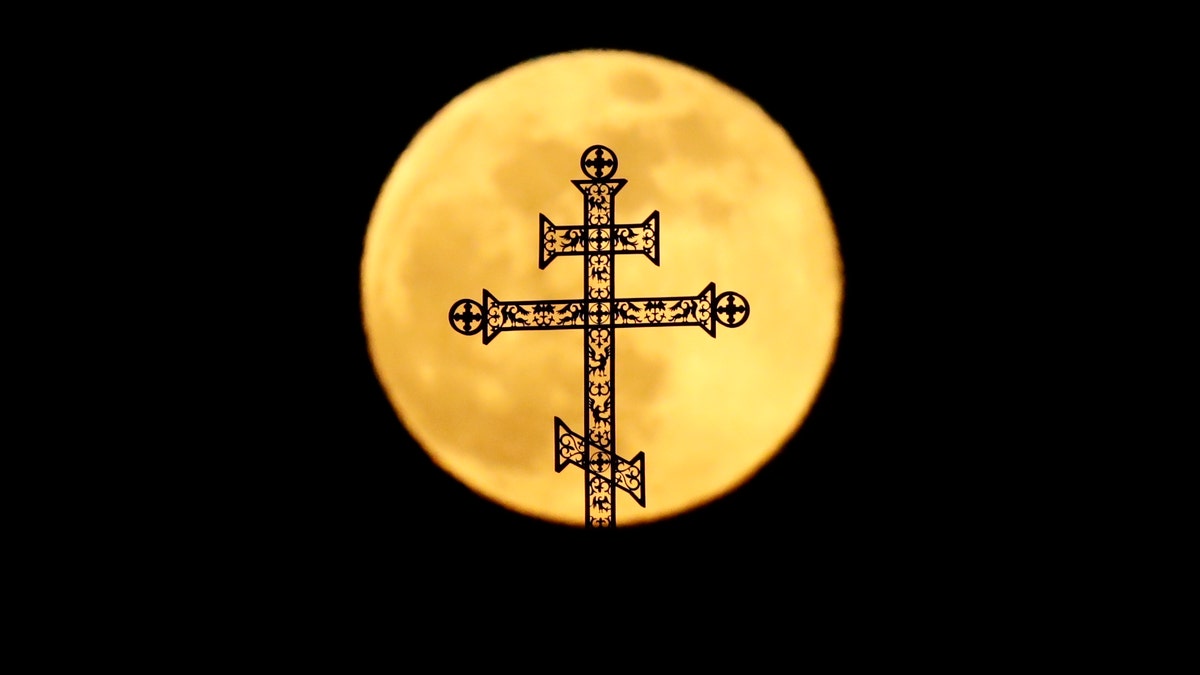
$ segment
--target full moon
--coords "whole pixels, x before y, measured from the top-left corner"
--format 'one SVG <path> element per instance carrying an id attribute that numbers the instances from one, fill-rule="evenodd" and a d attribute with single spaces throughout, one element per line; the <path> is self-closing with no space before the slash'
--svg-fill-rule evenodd
<path id="1" fill-rule="evenodd" d="M 644 452 L 644 508 L 625 492 L 616 492 L 616 523 L 620 527 L 667 518 L 719 498 L 741 486 L 775 455 L 803 423 L 834 358 L 840 327 L 844 275 L 835 229 L 817 180 L 787 132 L 750 98 L 704 72 L 657 56 L 623 51 L 589 50 L 550 55 L 517 64 L 475 85 L 449 102 L 411 139 L 383 186 L 367 226 L 361 269 L 361 298 L 366 338 L 376 374 L 400 420 L 437 465 L 477 493 L 516 512 L 555 523 L 584 526 L 584 475 L 577 466 L 555 472 L 555 417 L 577 432 L 583 429 L 584 337 L 581 330 L 512 331 L 484 344 L 480 335 L 459 335 L 448 322 L 449 309 L 463 297 L 482 302 L 484 289 L 502 301 L 581 299 L 584 280 L 581 256 L 560 256 L 540 270 L 540 214 L 559 226 L 582 224 L 582 195 L 570 180 L 586 179 L 579 162 L 584 149 L 603 144 L 620 158 L 614 177 L 628 180 L 614 203 L 615 223 L 639 223 L 659 211 L 658 267 L 643 255 L 614 255 L 615 297 L 697 296 L 709 283 L 744 296 L 753 311 L 737 329 L 717 325 L 715 338 L 695 325 L 615 330 L 615 452 L 626 459 Z"/>

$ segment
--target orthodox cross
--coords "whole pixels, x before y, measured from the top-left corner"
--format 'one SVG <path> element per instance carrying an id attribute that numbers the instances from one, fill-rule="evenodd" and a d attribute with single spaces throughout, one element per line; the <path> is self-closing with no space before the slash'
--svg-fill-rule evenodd
<path id="1" fill-rule="evenodd" d="M 585 523 L 586 527 L 613 527 L 616 523 L 616 488 L 623 490 L 645 508 L 644 451 L 627 460 L 616 453 L 615 329 L 661 326 L 698 326 L 715 338 L 717 323 L 731 328 L 744 324 L 749 315 L 749 304 L 742 295 L 729 291 L 718 294 L 712 281 L 694 296 L 616 298 L 614 259 L 617 254 L 643 254 L 658 267 L 659 263 L 659 211 L 654 211 L 640 224 L 615 223 L 615 195 L 625 186 L 626 179 L 612 177 L 617 168 L 617 155 L 601 144 L 585 149 L 579 164 L 587 179 L 570 181 L 583 193 L 583 220 L 581 225 L 557 226 L 540 213 L 539 269 L 544 269 L 558 256 L 583 256 L 584 297 L 561 300 L 500 301 L 485 288 L 482 303 L 464 298 L 451 305 L 449 320 L 454 330 L 467 336 L 482 332 L 485 346 L 504 331 L 582 329 L 584 338 L 583 428 L 587 437 L 571 430 L 560 418 L 555 417 L 555 471 L 560 472 L 569 464 L 584 470 Z"/>

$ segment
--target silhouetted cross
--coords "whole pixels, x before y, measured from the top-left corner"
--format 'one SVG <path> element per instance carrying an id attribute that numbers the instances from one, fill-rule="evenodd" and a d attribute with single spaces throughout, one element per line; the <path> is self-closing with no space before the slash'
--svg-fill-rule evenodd
<path id="1" fill-rule="evenodd" d="M 749 303 L 738 293 L 727 291 L 717 295 L 712 281 L 695 296 L 615 298 L 614 284 L 614 255 L 642 253 L 659 266 L 659 211 L 655 211 L 640 224 L 615 224 L 615 196 L 628 181 L 611 177 L 617 169 L 617 156 L 605 146 L 595 144 L 584 151 L 579 164 L 587 180 L 571 180 L 584 196 L 582 225 L 557 226 L 540 213 L 541 245 L 538 268 L 544 269 L 556 256 L 583 255 L 585 292 L 582 298 L 559 300 L 499 301 L 485 288 L 482 303 L 463 298 L 450 307 L 450 326 L 467 336 L 482 332 L 485 346 L 503 331 L 580 329 L 584 331 L 583 419 L 587 437 L 573 432 L 560 418 L 555 417 L 555 472 L 572 464 L 584 470 L 586 527 L 610 527 L 616 525 L 616 487 L 631 495 L 638 504 L 645 507 L 644 451 L 627 460 L 616 454 L 615 329 L 652 326 L 699 326 L 715 338 L 717 323 L 731 328 L 744 324 L 749 314 Z M 479 326 L 470 325 L 483 318 Z"/>

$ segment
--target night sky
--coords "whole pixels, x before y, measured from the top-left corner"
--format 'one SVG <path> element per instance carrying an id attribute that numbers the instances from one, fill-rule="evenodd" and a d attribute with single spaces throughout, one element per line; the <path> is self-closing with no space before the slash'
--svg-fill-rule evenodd
<path id="1" fill-rule="evenodd" d="M 928 560 L 981 526 L 980 513 L 962 506 L 988 468 L 977 452 L 987 433 L 967 419 L 971 397 L 957 385 L 973 372 L 960 340 L 971 329 L 955 320 L 962 293 L 953 276 L 967 264 L 945 253 L 952 223 L 967 215 L 958 160 L 980 149 L 961 121 L 975 101 L 951 90 L 940 70 L 946 56 L 897 39 L 881 42 L 851 33 L 846 40 L 808 40 L 802 30 L 747 42 L 655 32 L 619 39 L 565 32 L 499 35 L 480 44 L 460 35 L 420 45 L 397 36 L 338 37 L 335 46 L 310 35 L 285 39 L 273 57 L 257 57 L 229 81 L 215 115 L 239 152 L 224 161 L 231 180 L 218 188 L 240 202 L 238 215 L 210 227 L 209 234 L 231 243 L 248 278 L 229 307 L 229 335 L 244 365 L 228 386 L 229 439 L 206 460 L 219 479 L 229 540 L 258 553 L 352 576 L 357 568 L 372 576 L 409 563 L 432 575 L 445 564 L 466 565 L 481 575 L 515 573 L 526 579 L 577 579 L 585 559 L 602 561 L 602 568 L 664 580 L 686 563 L 718 576 L 733 569 L 759 578 L 758 590 L 806 575 L 871 576 L 881 561 Z M 358 286 L 363 237 L 377 193 L 412 135 L 450 99 L 479 81 L 527 58 L 585 46 L 624 48 L 665 56 L 709 73 L 751 97 L 788 130 L 821 184 L 840 240 L 845 276 L 842 334 L 828 378 L 804 425 L 779 455 L 741 489 L 700 509 L 662 522 L 599 533 L 532 520 L 484 500 L 435 466 L 411 440 L 374 376 L 361 321 Z"/>

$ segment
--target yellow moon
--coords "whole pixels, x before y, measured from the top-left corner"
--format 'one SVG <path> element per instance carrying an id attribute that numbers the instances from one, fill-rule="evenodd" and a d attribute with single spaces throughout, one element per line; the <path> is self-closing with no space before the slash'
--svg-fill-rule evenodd
<path id="1" fill-rule="evenodd" d="M 528 60 L 477 84 L 448 103 L 411 139 L 382 188 L 366 231 L 361 269 L 362 310 L 369 351 L 379 380 L 400 419 L 436 464 L 476 492 L 510 509 L 548 522 L 584 525 L 584 473 L 574 465 L 555 473 L 555 416 L 577 431 L 583 427 L 584 338 L 580 330 L 502 332 L 490 343 L 454 332 L 448 311 L 462 297 L 483 301 L 483 288 L 501 300 L 571 299 L 583 295 L 582 257 L 564 255 L 539 270 L 539 213 L 560 226 L 581 223 L 582 195 L 569 181 L 583 178 L 579 157 L 588 146 L 605 145 L 619 157 L 615 177 L 628 179 L 615 204 L 615 222 L 640 223 L 655 210 L 660 211 L 660 267 L 641 255 L 615 256 L 615 297 L 696 295 L 708 284 L 744 295 L 752 312 L 737 329 L 717 325 L 716 340 L 697 326 L 615 330 L 616 453 L 627 459 L 644 452 L 645 508 L 621 491 L 617 493 L 617 527 L 668 518 L 718 498 L 739 487 L 777 453 L 802 423 L 830 368 L 839 334 L 844 283 L 836 232 L 818 182 L 786 131 L 749 98 L 707 74 L 661 57 L 624 51 L 586 49 Z"/>

